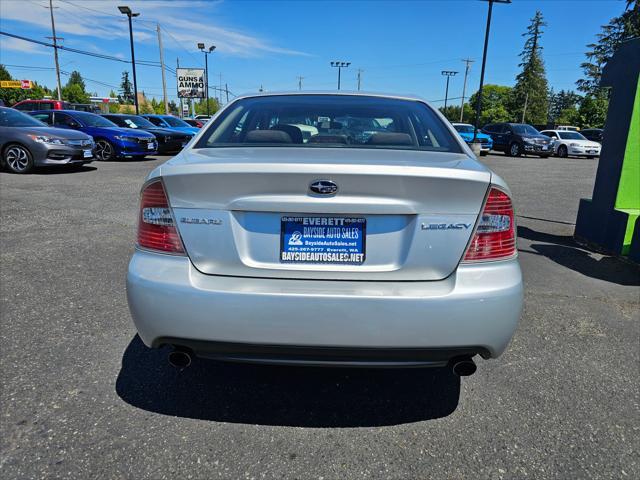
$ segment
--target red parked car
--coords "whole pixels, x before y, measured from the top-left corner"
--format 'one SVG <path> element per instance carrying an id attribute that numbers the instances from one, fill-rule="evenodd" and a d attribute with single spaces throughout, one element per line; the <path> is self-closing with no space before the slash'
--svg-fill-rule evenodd
<path id="1" fill-rule="evenodd" d="M 63 101 L 49 99 L 39 100 L 28 100 L 30 99 L 17 102 L 12 108 L 23 111 L 48 110 L 59 110 L 72 109 L 71 105 L 67 102 Z"/>

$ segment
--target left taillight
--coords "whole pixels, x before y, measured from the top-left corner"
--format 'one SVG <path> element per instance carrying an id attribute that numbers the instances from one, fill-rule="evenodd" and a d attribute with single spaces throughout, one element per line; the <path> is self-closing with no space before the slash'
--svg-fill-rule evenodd
<path id="1" fill-rule="evenodd" d="M 184 248 L 176 228 L 172 212 L 161 180 L 156 180 L 145 187 L 141 194 L 140 208 L 138 226 L 137 242 L 140 247 L 165 253 L 178 254 L 184 254 Z"/>

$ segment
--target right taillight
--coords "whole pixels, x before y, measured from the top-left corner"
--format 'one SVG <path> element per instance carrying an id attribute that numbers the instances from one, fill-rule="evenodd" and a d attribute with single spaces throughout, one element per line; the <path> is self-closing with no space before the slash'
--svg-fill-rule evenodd
<path id="1" fill-rule="evenodd" d="M 173 215 L 166 196 L 162 181 L 156 180 L 145 187 L 141 194 L 140 210 L 138 228 L 137 243 L 141 247 L 166 253 L 179 254 L 184 254 L 184 249 L 181 240 L 174 223 Z"/>
<path id="2" fill-rule="evenodd" d="M 513 257 L 516 252 L 516 237 L 513 206 L 510 197 L 502 190 L 492 187 L 489 192 L 474 235 L 466 251 L 463 261 L 468 262 L 498 260 Z"/>

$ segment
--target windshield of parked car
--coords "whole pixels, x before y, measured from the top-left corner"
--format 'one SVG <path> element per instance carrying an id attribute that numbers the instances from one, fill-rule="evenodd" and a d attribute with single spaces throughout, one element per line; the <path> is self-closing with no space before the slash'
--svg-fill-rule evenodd
<path id="1" fill-rule="evenodd" d="M 205 134 L 196 147 L 228 147 L 252 145 L 269 146 L 364 148 L 386 148 L 416 150 L 425 150 L 461 153 L 461 147 L 452 134 L 429 106 L 419 101 L 379 97 L 348 95 L 276 95 L 270 96 L 247 98 L 236 101 L 208 126 Z"/>
<path id="2" fill-rule="evenodd" d="M 559 135 L 561 139 L 574 140 L 586 140 L 586 138 L 581 134 L 577 132 L 571 131 L 561 131 L 563 132 L 558 132 L 558 136 Z"/>
<path id="3" fill-rule="evenodd" d="M 103 117 L 96 114 L 85 112 L 77 112 L 77 111 L 73 113 L 73 118 L 81 122 L 84 126 L 93 127 L 117 127 L 117 125 L 109 120 Z"/>
<path id="4" fill-rule="evenodd" d="M 11 108 L 0 107 L 0 126 L 5 127 L 46 127 L 47 125 L 29 115 Z"/>
<path id="5" fill-rule="evenodd" d="M 166 123 L 172 127 L 188 127 L 190 128 L 191 126 L 182 120 L 178 118 L 170 116 L 163 116 L 162 118 Z"/>
<path id="6" fill-rule="evenodd" d="M 454 125 L 454 127 L 458 132 L 463 133 L 474 133 L 474 127 L 471 125 Z"/>
<path id="7" fill-rule="evenodd" d="M 156 126 L 148 120 L 142 117 L 134 115 L 130 115 L 126 116 L 118 117 L 122 119 L 122 125 L 131 128 L 137 128 L 141 129 L 150 128 L 155 128 Z"/>
<path id="8" fill-rule="evenodd" d="M 530 125 L 522 124 L 516 124 L 518 125 L 513 125 L 511 126 L 515 133 L 522 135 L 532 135 L 530 136 L 539 135 L 541 134 L 535 128 Z"/>

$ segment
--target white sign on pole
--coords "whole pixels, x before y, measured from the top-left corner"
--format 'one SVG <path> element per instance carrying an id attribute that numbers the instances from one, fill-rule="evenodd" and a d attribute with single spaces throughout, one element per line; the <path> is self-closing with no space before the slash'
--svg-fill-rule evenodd
<path id="1" fill-rule="evenodd" d="M 177 76 L 177 92 L 179 98 L 205 98 L 205 90 L 204 69 L 179 68 L 176 70 Z"/>

